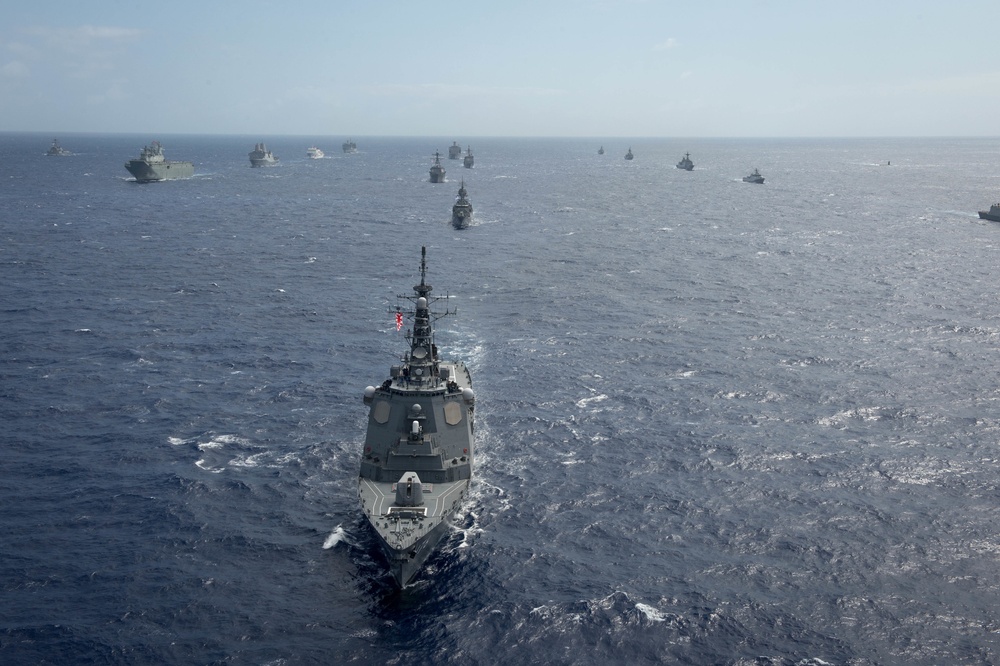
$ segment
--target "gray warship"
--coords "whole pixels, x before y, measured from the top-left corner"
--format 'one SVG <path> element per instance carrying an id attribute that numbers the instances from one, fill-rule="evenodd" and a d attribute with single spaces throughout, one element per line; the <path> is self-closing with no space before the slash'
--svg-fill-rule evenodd
<path id="1" fill-rule="evenodd" d="M 471 221 L 473 210 L 471 203 L 467 197 L 468 194 L 463 180 L 461 184 L 456 202 L 453 206 L 452 214 L 453 212 L 452 222 L 455 228 L 461 229 L 467 227 Z"/>
<path id="2" fill-rule="evenodd" d="M 47 150 L 46 155 L 51 156 L 67 156 L 72 155 L 72 152 L 60 146 L 58 139 L 53 139 L 52 146 Z"/>
<path id="3" fill-rule="evenodd" d="M 249 157 L 252 167 L 256 167 L 273 166 L 279 161 L 266 146 L 263 142 L 255 144 L 254 150 L 249 153 Z"/>
<path id="4" fill-rule="evenodd" d="M 453 142 L 453 145 L 449 149 L 449 153 L 448 155 L 449 159 L 458 159 L 461 155 L 461 149 L 457 142 Z"/>
<path id="5" fill-rule="evenodd" d="M 344 153 L 356 153 L 357 151 L 356 143 L 351 139 L 349 139 L 342 144 L 342 149 Z"/>
<path id="6" fill-rule="evenodd" d="M 689 153 L 686 153 L 683 159 L 677 163 L 676 167 L 683 170 L 692 171 L 694 167 L 694 163 L 690 159 Z"/>
<path id="7" fill-rule="evenodd" d="M 984 219 L 992 221 L 1000 222 L 1000 203 L 996 203 L 991 206 L 989 211 L 980 211 L 978 212 L 980 219 Z"/>
<path id="8" fill-rule="evenodd" d="M 441 183 L 445 182 L 445 176 L 446 172 L 440 161 L 440 156 L 439 152 L 435 152 L 435 161 L 430 170 L 430 183 Z"/>
<path id="9" fill-rule="evenodd" d="M 194 173 L 193 163 L 188 161 L 173 161 L 165 159 L 161 144 L 157 141 L 153 141 L 150 145 L 143 148 L 138 159 L 133 159 L 125 163 L 125 167 L 140 183 L 176 179 L 191 178 Z"/>
<path id="10" fill-rule="evenodd" d="M 747 176 L 743 177 L 743 182 L 758 184 L 763 184 L 765 181 L 764 177 L 760 174 L 758 169 L 755 168 L 753 173 Z"/>
<path id="11" fill-rule="evenodd" d="M 468 147 L 466 155 L 464 156 L 463 165 L 466 168 L 474 168 L 474 157 L 471 151 L 471 147 Z"/>
<path id="12" fill-rule="evenodd" d="M 633 160 L 634 156 L 631 150 L 631 148 L 629 148 L 627 153 L 626 154 L 624 159 L 627 160 Z"/>
<path id="13" fill-rule="evenodd" d="M 400 365 L 391 366 L 390 377 L 377 388 L 369 385 L 364 392 L 364 403 L 370 407 L 366 436 L 361 459 L 358 491 L 362 509 L 387 557 L 391 574 L 400 588 L 410 582 L 447 532 L 450 517 L 457 512 L 468 493 L 473 472 L 474 447 L 473 442 L 475 397 L 471 385 L 471 375 L 463 362 L 440 359 L 432 330 L 433 321 L 456 311 L 431 312 L 431 305 L 442 298 L 430 298 L 431 286 L 426 283 L 426 247 L 421 248 L 420 283 L 413 287 L 414 295 L 399 295 L 413 303 L 412 328 L 405 336 L 411 347 Z M 397 331 L 402 324 L 403 313 L 396 310 Z"/>

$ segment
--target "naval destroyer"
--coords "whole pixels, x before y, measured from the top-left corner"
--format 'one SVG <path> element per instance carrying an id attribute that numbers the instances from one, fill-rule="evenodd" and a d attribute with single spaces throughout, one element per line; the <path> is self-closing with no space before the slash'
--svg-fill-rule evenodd
<path id="1" fill-rule="evenodd" d="M 743 182 L 758 184 L 762 184 L 765 182 L 765 178 L 760 174 L 758 169 L 755 168 L 754 172 L 747 176 L 743 177 Z"/>
<path id="2" fill-rule="evenodd" d="M 193 176 L 194 172 L 193 163 L 189 161 L 173 161 L 165 159 L 161 144 L 157 141 L 153 141 L 152 144 L 143 148 L 138 159 L 133 159 L 125 163 L 125 167 L 140 183 L 165 180 L 189 178 Z"/>
<path id="3" fill-rule="evenodd" d="M 474 168 L 474 157 L 471 151 L 471 146 L 467 148 L 467 152 L 464 158 L 463 163 L 464 168 Z"/>
<path id="4" fill-rule="evenodd" d="M 72 155 L 72 152 L 60 146 L 58 139 L 53 139 L 52 146 L 47 150 L 46 155 L 51 156 L 67 156 Z"/>
<path id="5" fill-rule="evenodd" d="M 413 287 L 414 294 L 399 296 L 413 303 L 412 328 L 405 334 L 410 348 L 380 387 L 368 386 L 364 392 L 364 403 L 370 407 L 366 435 L 361 460 L 358 491 L 362 509 L 386 556 L 392 576 L 401 588 L 410 582 L 447 532 L 450 517 L 457 512 L 469 491 L 473 468 L 473 423 L 475 400 L 469 371 L 462 362 L 440 358 L 431 326 L 436 320 L 455 311 L 432 312 L 431 306 L 442 298 L 431 298 L 432 286 L 426 283 L 426 247 L 421 250 L 420 283 Z M 397 331 L 403 324 L 404 312 L 396 311 Z"/>
<path id="6" fill-rule="evenodd" d="M 690 159 L 689 153 L 685 153 L 685 156 L 677 163 L 676 168 L 689 171 L 692 171 L 694 167 L 694 163 Z"/>
<path id="7" fill-rule="evenodd" d="M 445 176 L 446 172 L 440 161 L 440 156 L 439 152 L 435 152 L 435 161 L 429 171 L 430 181 L 432 183 L 441 183 L 445 182 Z"/>
<path id="8" fill-rule="evenodd" d="M 467 197 L 468 193 L 464 185 L 464 178 L 459 189 L 457 199 L 453 207 L 453 215 L 452 222 L 455 228 L 461 229 L 467 227 L 471 220 L 473 212 L 473 207 Z"/>

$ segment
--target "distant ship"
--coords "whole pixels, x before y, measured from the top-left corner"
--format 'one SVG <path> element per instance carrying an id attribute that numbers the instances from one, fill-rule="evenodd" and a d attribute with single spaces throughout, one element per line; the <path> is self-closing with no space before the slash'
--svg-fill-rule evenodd
<path id="1" fill-rule="evenodd" d="M 600 155 L 603 155 L 605 152 L 603 146 L 601 146 L 598 151 L 599 156 Z"/>
<path id="2" fill-rule="evenodd" d="M 464 158 L 463 165 L 466 168 L 473 168 L 474 164 L 474 157 L 471 152 L 471 147 L 467 147 L 467 152 Z"/>
<path id="3" fill-rule="evenodd" d="M 628 151 L 625 156 L 625 160 L 633 160 L 634 157 L 630 147 Z"/>
<path id="4" fill-rule="evenodd" d="M 689 153 L 685 153 L 684 157 L 681 161 L 677 163 L 676 168 L 691 171 L 693 170 L 694 166 L 693 162 L 689 159 Z"/>
<path id="5" fill-rule="evenodd" d="M 440 161 L 440 157 L 439 152 L 435 152 L 435 161 L 430 170 L 430 183 L 441 183 L 445 182 L 445 176 L 446 172 Z"/>
<path id="6" fill-rule="evenodd" d="M 414 295 L 402 296 L 415 306 L 407 315 L 413 322 L 405 337 L 410 346 L 400 365 L 392 365 L 389 377 L 378 387 L 365 387 L 363 401 L 370 408 L 358 479 L 358 493 L 362 511 L 387 559 L 391 575 L 398 586 L 405 587 L 418 572 L 449 530 L 449 519 L 460 510 L 473 476 L 475 399 L 470 372 L 462 361 L 441 359 L 431 326 L 436 320 L 455 311 L 434 312 L 431 305 L 448 297 L 430 298 L 431 286 L 426 283 L 426 251 L 423 247 L 419 284 L 413 287 Z M 396 311 L 396 329 L 402 327 L 404 312 Z"/>
<path id="7" fill-rule="evenodd" d="M 252 167 L 256 167 L 273 166 L 279 161 L 266 146 L 263 142 L 255 144 L 255 149 L 249 153 L 249 157 Z"/>
<path id="8" fill-rule="evenodd" d="M 464 179 L 460 187 L 457 200 L 453 207 L 453 215 L 452 222 L 455 227 L 459 229 L 466 228 L 472 220 L 473 208 L 467 197 L 467 191 L 464 186 Z"/>
<path id="9" fill-rule="evenodd" d="M 324 157 L 325 155 L 323 151 L 317 147 L 313 146 L 307 149 L 307 157 L 314 159 L 319 159 Z"/>
<path id="10" fill-rule="evenodd" d="M 1000 203 L 996 203 L 991 206 L 989 211 L 979 211 L 979 218 L 993 221 L 1000 222 Z"/>
<path id="11" fill-rule="evenodd" d="M 65 149 L 60 146 L 57 139 L 53 139 L 52 146 L 47 150 L 46 155 L 51 156 L 68 156 L 73 154 L 70 151 Z"/>
<path id="12" fill-rule="evenodd" d="M 188 161 L 171 161 L 165 160 L 161 144 L 157 141 L 153 141 L 151 145 L 143 148 L 138 159 L 133 159 L 125 163 L 125 167 L 140 183 L 176 179 L 191 178 L 194 173 L 193 163 Z"/>
<path id="13" fill-rule="evenodd" d="M 449 159 L 458 159 L 461 155 L 461 149 L 457 142 L 453 142 L 453 145 L 449 149 L 449 153 L 448 155 Z"/>
<path id="14" fill-rule="evenodd" d="M 342 149 L 344 153 L 357 153 L 357 147 L 354 141 L 350 139 L 342 144 Z"/>
<path id="15" fill-rule="evenodd" d="M 760 174 L 758 170 L 755 168 L 754 172 L 747 176 L 743 177 L 743 182 L 759 184 L 763 184 L 765 181 L 764 177 Z"/>

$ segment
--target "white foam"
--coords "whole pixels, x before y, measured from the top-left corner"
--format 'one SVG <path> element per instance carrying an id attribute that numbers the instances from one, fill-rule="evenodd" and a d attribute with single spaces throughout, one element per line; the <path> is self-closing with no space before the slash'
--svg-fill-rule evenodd
<path id="1" fill-rule="evenodd" d="M 609 397 L 605 394 L 601 394 L 589 398 L 585 398 L 577 401 L 576 404 L 577 407 L 582 409 L 587 407 L 591 403 L 596 402 L 600 402 L 605 400 Z"/>
<path id="2" fill-rule="evenodd" d="M 347 540 L 347 533 L 339 524 L 330 535 L 328 535 L 323 544 L 323 549 L 331 549 L 339 543 Z"/>
<path id="3" fill-rule="evenodd" d="M 666 620 L 665 616 L 660 611 L 653 607 L 642 603 L 636 603 L 635 608 L 646 616 L 649 620 L 657 622 L 662 622 Z"/>

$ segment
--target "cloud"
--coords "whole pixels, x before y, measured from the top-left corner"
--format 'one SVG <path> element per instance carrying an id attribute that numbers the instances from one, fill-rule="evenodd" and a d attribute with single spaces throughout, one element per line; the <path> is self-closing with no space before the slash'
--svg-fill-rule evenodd
<path id="1" fill-rule="evenodd" d="M 71 49 L 75 47 L 88 45 L 98 42 L 109 42 L 130 41 L 137 40 L 145 33 L 142 29 L 108 26 L 100 26 L 85 25 L 74 27 L 39 27 L 27 28 L 24 32 L 29 35 L 40 38 L 53 46 Z"/>
<path id="2" fill-rule="evenodd" d="M 675 38 L 670 38 L 665 41 L 657 44 L 653 46 L 652 51 L 662 51 L 669 50 L 675 48 L 678 44 Z"/>
<path id="3" fill-rule="evenodd" d="M 23 78 L 28 76 L 29 72 L 28 66 L 19 61 L 11 61 L 11 62 L 4 64 L 0 70 L 5 78 Z"/>
<path id="4" fill-rule="evenodd" d="M 443 84 L 384 84 L 367 86 L 364 91 L 374 96 L 396 96 L 419 97 L 431 99 L 450 99 L 466 97 L 535 97 L 564 95 L 566 91 L 562 89 L 526 87 L 480 86 Z"/>

